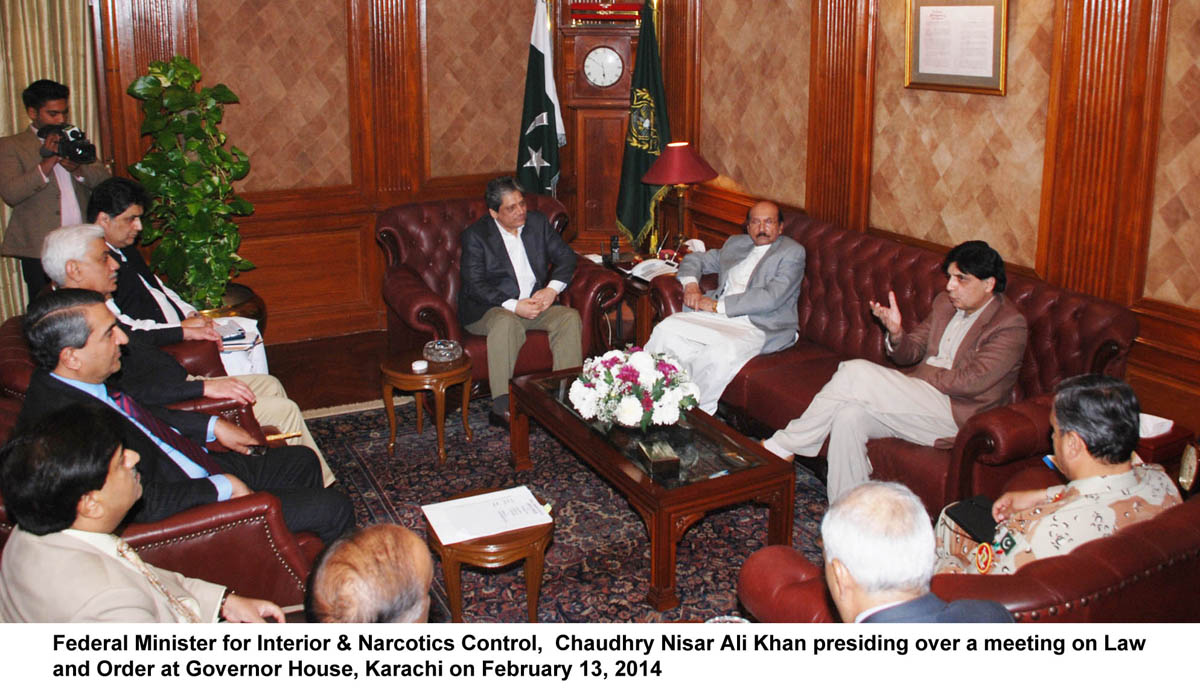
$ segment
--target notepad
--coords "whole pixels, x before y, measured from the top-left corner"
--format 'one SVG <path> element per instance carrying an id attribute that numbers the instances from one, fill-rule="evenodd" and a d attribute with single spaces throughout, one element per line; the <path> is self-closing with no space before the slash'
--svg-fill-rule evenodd
<path id="1" fill-rule="evenodd" d="M 443 545 L 447 545 L 537 525 L 549 523 L 553 520 L 545 508 L 540 504 L 526 486 L 519 487 L 421 506 L 422 510 Z"/>

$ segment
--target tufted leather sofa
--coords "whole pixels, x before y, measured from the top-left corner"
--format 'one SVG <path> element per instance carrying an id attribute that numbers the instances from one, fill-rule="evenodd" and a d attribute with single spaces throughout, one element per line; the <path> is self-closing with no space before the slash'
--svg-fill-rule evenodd
<path id="1" fill-rule="evenodd" d="M 1010 405 L 977 414 L 961 428 L 950 449 L 926 447 L 895 439 L 872 440 L 868 448 L 874 479 L 901 481 L 921 497 L 932 516 L 952 501 L 979 494 L 995 497 L 1008 479 L 1022 469 L 1039 465 L 1041 456 L 1050 451 L 1048 415 L 1054 385 L 1067 376 L 1095 371 L 1121 377 L 1138 325 L 1132 311 L 1109 302 L 1058 288 L 1037 279 L 1009 273 L 1005 295 L 1023 312 L 1029 324 L 1029 342 Z M 739 428 L 761 437 L 799 417 L 844 359 L 863 358 L 887 365 L 882 329 L 869 311 L 868 300 L 886 302 L 889 289 L 894 291 L 907 329 L 927 316 L 933 297 L 944 289 L 947 280 L 939 268 L 944 255 L 874 235 L 855 232 L 798 212 L 786 216 L 783 232 L 806 247 L 807 258 L 804 283 L 798 300 L 799 342 L 784 351 L 755 357 L 741 370 L 724 392 L 721 403 Z M 652 281 L 652 301 L 660 318 L 682 309 L 682 287 L 672 276 L 662 276 Z"/>
<path id="2" fill-rule="evenodd" d="M 1195 497 L 1149 520 L 1126 528 L 1115 535 L 1083 544 L 1069 554 L 1028 563 L 1013 575 L 935 575 L 930 589 L 946 601 L 968 598 L 1000 601 L 1020 622 L 1200 622 L 1200 599 L 1195 596 L 1195 579 L 1200 567 L 1200 497 Z M 739 573 L 738 592 L 743 607 L 761 622 L 831 622 L 839 620 L 825 585 L 823 567 L 814 565 L 789 546 L 770 546 L 752 553 Z M 1020 473 L 1007 487 L 1014 489 L 1044 488 L 1064 482 L 1062 477 L 1043 468 Z"/>
<path id="3" fill-rule="evenodd" d="M 387 306 L 389 347 L 392 353 L 423 345 L 427 340 L 449 338 L 460 342 L 471 356 L 476 389 L 487 384 L 486 337 L 469 334 L 458 321 L 457 304 L 460 287 L 460 255 L 459 236 L 464 229 L 488 211 L 481 197 L 417 202 L 387 208 L 378 217 L 375 235 L 387 261 L 382 292 Z M 573 278 L 559 300 L 581 313 L 583 352 L 585 356 L 606 350 L 603 319 L 607 311 L 618 304 L 624 291 L 621 276 L 580 257 Z M 530 332 L 516 363 L 515 376 L 552 369 L 552 359 L 546 332 Z M 569 221 L 564 206 L 552 197 L 530 194 L 525 196 L 529 210 L 540 210 L 561 235 Z"/>
<path id="4" fill-rule="evenodd" d="M 157 522 L 125 525 L 120 535 L 153 565 L 224 585 L 244 595 L 265 598 L 282 605 L 302 604 L 311 563 L 324 544 L 312 533 L 293 534 L 286 528 L 278 499 L 269 493 L 259 492 L 244 497 L 192 508 Z M 0 323 L 0 444 L 11 436 L 34 368 L 22 331 L 20 315 Z M 249 406 L 234 401 L 204 397 L 172 406 L 225 417 L 245 428 L 261 440 L 263 434 Z M 169 349 L 193 375 L 219 376 L 225 374 L 214 342 L 185 342 Z M 0 549 L 14 527 L 0 500 Z"/>

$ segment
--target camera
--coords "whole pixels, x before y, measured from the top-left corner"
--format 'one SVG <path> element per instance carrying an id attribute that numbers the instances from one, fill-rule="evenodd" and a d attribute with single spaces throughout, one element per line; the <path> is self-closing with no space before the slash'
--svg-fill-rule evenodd
<path id="1" fill-rule="evenodd" d="M 43 147 L 42 152 L 44 158 L 51 156 L 57 156 L 77 163 L 86 164 L 94 162 L 97 158 L 95 145 L 88 141 L 83 131 L 71 124 L 45 125 L 37 131 L 37 137 L 44 139 L 53 133 L 59 133 L 59 137 L 57 150 L 48 150 Z"/>

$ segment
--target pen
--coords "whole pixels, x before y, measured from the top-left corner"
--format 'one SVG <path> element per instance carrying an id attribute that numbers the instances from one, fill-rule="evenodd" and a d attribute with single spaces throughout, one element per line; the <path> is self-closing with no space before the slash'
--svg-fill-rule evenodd
<path id="1" fill-rule="evenodd" d="M 721 470 L 709 475 L 707 478 L 712 479 L 728 475 L 729 472 L 728 469 L 723 469 Z"/>
<path id="2" fill-rule="evenodd" d="M 271 442 L 290 439 L 292 438 L 299 437 L 302 433 L 299 431 L 295 431 L 291 432 L 281 432 L 281 433 L 265 435 L 265 439 L 267 442 Z"/>

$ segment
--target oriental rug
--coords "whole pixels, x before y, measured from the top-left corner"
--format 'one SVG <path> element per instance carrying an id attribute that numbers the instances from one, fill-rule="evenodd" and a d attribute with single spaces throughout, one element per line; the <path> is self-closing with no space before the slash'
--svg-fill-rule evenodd
<path id="1" fill-rule="evenodd" d="M 556 528 L 547 552 L 539 606 L 540 622 L 658 622 L 701 621 L 717 615 L 741 614 L 736 595 L 737 574 L 745 558 L 766 543 L 767 508 L 748 503 L 711 513 L 691 528 L 678 543 L 677 582 L 681 605 L 661 613 L 645 602 L 650 564 L 648 533 L 640 517 L 615 490 L 531 419 L 530 446 L 534 469 L 522 472 L 513 471 L 507 431 L 487 425 L 487 401 L 477 400 L 468 409 L 474 440 L 466 441 L 458 410 L 446 414 L 447 463 L 437 464 L 436 433 L 427 415 L 423 433 L 415 433 L 415 408 L 411 403 L 397 406 L 397 442 L 394 456 L 387 453 L 388 422 L 382 409 L 311 419 L 309 426 L 339 480 L 338 486 L 353 500 L 360 526 L 384 522 L 396 522 L 425 535 L 421 506 L 476 488 L 525 485 L 554 506 Z M 496 570 L 462 567 L 464 617 L 467 622 L 524 622 L 527 612 L 523 567 L 520 563 Z M 825 488 L 804 466 L 797 465 L 793 546 L 820 565 L 819 524 L 826 507 Z M 437 556 L 430 621 L 449 621 L 449 610 Z"/>

